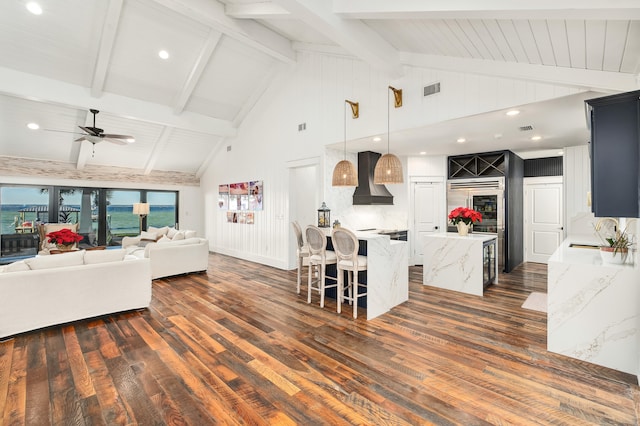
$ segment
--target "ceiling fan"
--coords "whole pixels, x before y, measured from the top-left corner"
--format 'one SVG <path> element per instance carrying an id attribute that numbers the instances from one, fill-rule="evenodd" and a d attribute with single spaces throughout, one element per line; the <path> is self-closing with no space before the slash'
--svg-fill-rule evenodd
<path id="1" fill-rule="evenodd" d="M 91 143 L 95 146 L 95 144 L 104 141 L 122 145 L 127 145 L 136 141 L 133 136 L 114 134 L 106 134 L 103 129 L 96 127 L 96 116 L 100 111 L 96 109 L 90 109 L 90 111 L 93 115 L 93 127 L 85 126 L 77 126 L 85 132 L 80 138 L 76 139 L 76 143 L 85 140 Z"/>

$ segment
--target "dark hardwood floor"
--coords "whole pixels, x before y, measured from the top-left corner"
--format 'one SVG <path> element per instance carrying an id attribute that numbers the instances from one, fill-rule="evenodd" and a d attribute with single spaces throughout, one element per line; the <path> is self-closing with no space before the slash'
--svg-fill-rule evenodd
<path id="1" fill-rule="evenodd" d="M 369 425 L 596 424 L 638 424 L 639 389 L 633 376 L 546 352 L 546 314 L 520 308 L 530 291 L 546 291 L 546 265 L 524 264 L 508 275 L 499 275 L 500 283 L 487 289 L 484 297 L 469 296 L 423 286 L 421 267 L 410 267 L 410 300 L 375 320 L 367 321 L 363 310 L 355 322 L 347 310 L 337 316 L 334 301 L 319 309 L 317 294 L 308 306 L 305 295 L 295 294 L 295 271 L 284 271 L 220 255 L 210 255 L 209 272 L 154 280 L 151 309 L 124 313 L 28 333 L 0 343 L 0 425 L 121 425 L 298 424 L 302 425 L 349 424 Z"/>

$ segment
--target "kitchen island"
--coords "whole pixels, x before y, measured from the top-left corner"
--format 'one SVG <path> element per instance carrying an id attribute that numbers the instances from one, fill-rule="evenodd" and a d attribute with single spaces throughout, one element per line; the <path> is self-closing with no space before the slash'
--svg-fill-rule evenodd
<path id="1" fill-rule="evenodd" d="M 424 237 L 423 284 L 445 289 L 452 290 L 474 295 L 482 296 L 484 288 L 492 282 L 497 282 L 497 236 L 489 234 L 469 234 L 465 236 L 461 236 L 456 233 L 435 233 Z"/>
<path id="2" fill-rule="evenodd" d="M 619 265 L 603 263 L 598 250 L 587 247 L 595 242 L 584 237 L 571 237 L 566 239 L 548 260 L 548 323 L 547 350 L 635 375 L 639 373 L 640 346 L 639 342 L 640 334 L 639 297 L 640 269 L 637 264 L 637 259 L 629 259 L 627 264 Z"/>
<path id="3" fill-rule="evenodd" d="M 387 312 L 392 308 L 408 300 L 408 242 L 399 240 L 391 240 L 389 236 L 375 232 L 357 231 L 354 232 L 360 243 L 360 253 L 367 256 L 367 271 L 361 273 L 367 284 L 366 309 L 367 321 Z M 325 232 L 330 241 L 331 228 L 326 228 Z"/>

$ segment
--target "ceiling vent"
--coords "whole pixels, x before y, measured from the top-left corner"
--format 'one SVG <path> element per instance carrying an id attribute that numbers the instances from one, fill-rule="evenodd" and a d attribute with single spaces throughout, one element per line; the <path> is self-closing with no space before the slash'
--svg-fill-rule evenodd
<path id="1" fill-rule="evenodd" d="M 229 152 L 232 150 L 231 144 L 230 146 L 229 144 L 226 148 L 226 151 Z"/>
<path id="2" fill-rule="evenodd" d="M 427 96 L 435 94 L 440 92 L 440 84 L 439 82 L 428 86 L 425 86 L 423 90 L 423 96 Z"/>
<path id="3" fill-rule="evenodd" d="M 533 130 L 533 126 L 529 125 L 525 126 L 523 126 L 519 127 L 519 130 L 524 132 L 525 131 L 529 131 Z"/>

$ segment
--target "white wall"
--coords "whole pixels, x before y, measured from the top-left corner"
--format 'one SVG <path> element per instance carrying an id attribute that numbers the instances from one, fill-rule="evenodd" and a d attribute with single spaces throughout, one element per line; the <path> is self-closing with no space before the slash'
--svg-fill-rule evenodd
<path id="1" fill-rule="evenodd" d="M 416 68 L 405 68 L 406 75 L 399 80 L 389 81 L 382 75 L 358 60 L 304 51 L 287 73 L 275 81 L 241 125 L 235 138 L 224 143 L 233 148 L 228 153 L 225 146 L 211 163 L 201 180 L 205 203 L 205 227 L 211 250 L 286 269 L 293 241 L 290 237 L 288 169 L 288 162 L 319 157 L 322 174 L 319 192 L 332 210 L 332 219 L 338 218 L 344 225 L 357 229 L 369 227 L 407 228 L 409 179 L 411 175 L 430 175 L 447 173 L 441 159 L 402 159 L 405 170 L 405 184 L 387 186 L 394 197 L 394 206 L 351 206 L 352 189 L 330 187 L 332 167 L 344 156 L 341 151 L 325 149 L 326 145 L 344 141 L 344 99 L 360 102 L 360 119 L 349 121 L 349 140 L 386 132 L 388 84 L 403 89 L 403 107 L 394 111 L 394 129 L 399 130 L 576 93 L 577 89 L 531 82 Z M 226 222 L 226 212 L 216 209 L 217 185 L 250 180 L 264 180 L 264 211 L 256 212 L 254 225 L 231 224 Z M 442 90 L 437 96 L 422 97 L 422 87 L 440 81 Z M 298 132 L 299 123 L 306 123 L 306 131 Z M 349 154 L 350 159 L 355 162 L 356 154 Z"/>
<path id="2" fill-rule="evenodd" d="M 587 145 L 567 147 L 564 150 L 563 166 L 565 201 L 565 235 L 586 234 L 592 234 L 593 230 L 592 225 L 594 218 L 591 208 L 588 204 L 588 194 L 591 190 L 590 177 L 591 176 L 589 154 Z"/>

